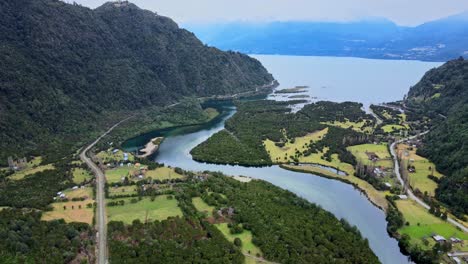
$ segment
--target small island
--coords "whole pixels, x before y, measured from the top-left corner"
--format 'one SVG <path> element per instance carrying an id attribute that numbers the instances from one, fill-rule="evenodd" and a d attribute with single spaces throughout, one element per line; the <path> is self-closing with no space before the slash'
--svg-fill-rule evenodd
<path id="1" fill-rule="evenodd" d="M 162 137 L 155 137 L 157 138 L 152 138 L 145 146 L 143 149 L 139 150 L 140 153 L 144 153 L 136 155 L 136 157 L 141 158 L 145 158 L 153 154 L 158 150 L 159 146 L 162 142 L 164 138 Z"/>
<path id="2" fill-rule="evenodd" d="M 301 93 L 306 91 L 305 89 L 309 88 L 309 86 L 296 86 L 292 88 L 288 88 L 277 90 L 274 92 L 278 94 L 285 93 Z"/>

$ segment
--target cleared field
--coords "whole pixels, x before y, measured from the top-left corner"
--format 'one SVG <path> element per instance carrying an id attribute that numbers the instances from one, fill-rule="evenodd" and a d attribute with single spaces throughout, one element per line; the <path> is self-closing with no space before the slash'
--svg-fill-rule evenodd
<path id="1" fill-rule="evenodd" d="M 123 186 L 121 187 L 109 187 L 109 196 L 113 196 L 124 195 L 132 195 L 137 194 L 136 187 L 134 186 Z"/>
<path id="2" fill-rule="evenodd" d="M 168 179 L 179 179 L 184 178 L 184 176 L 175 172 L 173 168 L 164 167 L 160 167 L 154 170 L 148 170 L 145 175 L 146 177 L 150 177 L 153 179 L 163 180 Z"/>
<path id="3" fill-rule="evenodd" d="M 48 165 L 44 165 L 35 167 L 30 167 L 28 164 L 28 167 L 22 170 L 17 172 L 10 176 L 8 177 L 11 179 L 16 180 L 20 180 L 27 176 L 35 173 L 40 172 L 47 170 L 51 170 L 55 168 L 52 164 L 46 164 Z"/>
<path id="4" fill-rule="evenodd" d="M 122 161 L 124 158 L 124 152 L 121 150 L 119 150 L 115 153 L 113 153 L 114 148 L 111 148 L 106 151 L 102 151 L 95 155 L 105 163 L 112 161 Z M 133 154 L 129 153 L 127 153 L 128 155 L 128 162 L 133 162 L 134 160 L 135 159 Z"/>
<path id="5" fill-rule="evenodd" d="M 129 173 L 134 170 L 134 169 L 133 165 L 132 167 L 123 166 L 125 167 L 119 167 L 114 169 L 106 170 L 105 173 L 106 179 L 108 183 L 110 183 L 121 182 L 121 178 L 124 177 L 129 176 Z"/>
<path id="6" fill-rule="evenodd" d="M 402 158 L 404 166 L 403 167 L 407 172 L 407 165 L 409 164 L 415 167 L 415 173 L 408 173 L 409 177 L 409 182 L 411 186 L 414 190 L 419 189 L 422 193 L 427 192 L 431 196 L 435 196 L 435 190 L 437 187 L 437 183 L 432 180 L 428 178 L 428 175 L 433 175 L 439 179 L 443 175 L 435 170 L 435 165 L 427 159 L 416 154 L 416 148 L 411 148 L 407 145 L 403 144 L 398 144 L 398 150 L 399 154 Z"/>
<path id="7" fill-rule="evenodd" d="M 202 198 L 198 197 L 194 197 L 193 199 L 192 197 L 192 202 L 195 207 L 199 212 L 204 212 L 208 214 L 206 215 L 210 215 L 211 213 L 215 208 L 216 207 L 211 206 L 204 202 Z"/>
<path id="8" fill-rule="evenodd" d="M 67 222 L 81 222 L 91 224 L 94 216 L 93 208 L 87 208 L 87 204 L 94 203 L 94 200 L 84 200 L 86 201 L 72 202 L 73 201 L 67 202 L 58 202 L 52 204 L 53 211 L 44 212 L 42 216 L 42 220 L 47 221 L 59 219 L 63 219 Z M 66 206 L 66 209 L 63 207 Z M 81 209 L 79 208 L 81 205 Z"/>
<path id="9" fill-rule="evenodd" d="M 68 200 L 69 199 L 86 197 L 84 198 L 89 199 L 93 199 L 93 191 L 92 187 L 86 187 L 84 188 L 79 188 L 75 190 L 71 189 L 69 189 L 62 192 L 67 196 Z"/>
<path id="10" fill-rule="evenodd" d="M 364 164 L 372 164 L 373 162 L 369 160 L 368 156 L 367 156 L 366 152 L 372 152 L 376 154 L 379 158 L 375 165 L 384 167 L 389 168 L 393 168 L 393 162 L 387 147 L 386 143 L 381 144 L 364 144 L 353 146 L 347 147 L 348 151 L 349 151 L 355 156 L 357 160 Z"/>
<path id="11" fill-rule="evenodd" d="M 395 131 L 403 130 L 407 130 L 408 129 L 407 126 L 396 124 L 388 124 L 390 125 L 386 125 L 382 126 L 382 130 L 386 133 L 391 133 Z"/>
<path id="12" fill-rule="evenodd" d="M 346 129 L 350 128 L 354 130 L 354 131 L 361 132 L 371 133 L 373 130 L 373 126 L 366 126 L 366 121 L 368 120 L 364 120 L 360 122 L 352 122 L 348 120 L 344 121 L 346 122 L 335 121 L 331 122 L 320 122 L 323 124 L 334 126 Z"/>
<path id="13" fill-rule="evenodd" d="M 127 224 L 131 224 L 133 220 L 138 219 L 143 222 L 147 221 L 164 220 L 170 217 L 181 216 L 183 215 L 181 210 L 178 206 L 176 199 L 167 199 L 168 195 L 161 195 L 156 197 L 154 201 L 149 198 L 144 198 L 136 203 L 131 203 L 131 199 L 136 199 L 132 198 L 115 199 L 114 201 L 124 200 L 126 205 L 120 206 L 107 206 L 108 221 L 122 221 Z M 110 199 L 107 200 L 109 203 Z"/>
<path id="14" fill-rule="evenodd" d="M 252 243 L 252 234 L 250 231 L 246 230 L 239 234 L 231 234 L 227 223 L 221 223 L 219 224 L 215 224 L 215 225 L 224 235 L 230 242 L 233 242 L 235 238 L 239 238 L 242 242 L 242 248 L 241 248 L 243 253 L 252 255 L 256 256 L 258 253 L 261 257 L 262 254 L 259 248 Z"/>
<path id="15" fill-rule="evenodd" d="M 207 116 L 209 120 L 211 120 L 218 116 L 219 114 L 219 112 L 214 108 L 208 108 L 204 109 L 204 111 Z"/>
<path id="16" fill-rule="evenodd" d="M 89 171 L 81 168 L 75 168 L 72 170 L 73 178 L 73 182 L 79 184 L 85 181 L 92 179 L 92 176 Z"/>
<path id="17" fill-rule="evenodd" d="M 457 237 L 463 240 L 468 240 L 468 234 L 466 234 L 452 225 L 432 215 L 425 209 L 421 207 L 411 200 L 398 200 L 396 203 L 399 210 L 403 215 L 407 223 L 408 221 L 410 225 L 402 227 L 399 231 L 400 233 L 408 235 L 417 242 L 421 242 L 421 238 L 429 238 L 435 234 L 442 235 L 447 239 L 451 237 Z M 468 241 L 465 241 L 466 244 Z"/>
<path id="18" fill-rule="evenodd" d="M 273 162 L 280 163 L 288 163 L 293 161 L 289 157 L 295 155 L 296 149 L 301 152 L 306 150 L 306 144 L 310 143 L 310 141 L 316 141 L 320 140 L 325 136 L 328 131 L 328 128 L 311 133 L 303 137 L 296 138 L 294 143 L 287 142 L 283 147 L 279 147 L 274 144 L 276 143 L 268 139 L 264 141 L 265 147 L 271 158 Z M 328 150 L 325 147 L 322 152 L 318 153 L 314 153 L 306 157 L 300 157 L 298 162 L 305 163 L 314 163 L 330 167 L 337 168 L 349 174 L 353 174 L 354 172 L 353 166 L 349 164 L 340 161 L 337 154 L 332 154 L 332 161 L 326 161 L 320 157 Z"/>

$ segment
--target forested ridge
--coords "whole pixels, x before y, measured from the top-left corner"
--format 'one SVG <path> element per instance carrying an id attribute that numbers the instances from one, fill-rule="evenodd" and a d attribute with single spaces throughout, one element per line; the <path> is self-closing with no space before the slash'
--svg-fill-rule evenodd
<path id="1" fill-rule="evenodd" d="M 459 58 L 430 71 L 424 76 L 420 82 L 410 89 L 407 100 L 405 102 L 407 106 L 418 113 L 426 115 L 434 119 L 433 128 L 424 140 L 424 147 L 419 150 L 420 154 L 430 159 L 445 176 L 440 181 L 436 193 L 437 199 L 447 204 L 457 213 L 468 213 L 468 146 L 465 142 L 468 142 L 468 61 Z"/>
<path id="2" fill-rule="evenodd" d="M 171 19 L 143 10 L 132 4 L 117 6 L 113 3 L 107 3 L 95 10 L 54 0 L 6 0 L 0 2 L 0 118 L 0 162 L 5 164 L 7 155 L 44 154 L 62 152 L 88 139 L 82 139 L 105 126 L 121 119 L 131 111 L 155 105 L 168 105 L 185 96 L 199 96 L 222 95 L 248 91 L 271 82 L 272 78 L 258 61 L 239 53 L 222 51 L 204 45 L 191 33 L 178 27 Z"/>

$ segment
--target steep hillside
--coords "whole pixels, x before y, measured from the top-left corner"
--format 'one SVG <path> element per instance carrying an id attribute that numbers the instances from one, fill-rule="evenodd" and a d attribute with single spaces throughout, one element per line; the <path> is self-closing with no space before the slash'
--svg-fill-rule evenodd
<path id="1" fill-rule="evenodd" d="M 63 143 L 71 144 L 101 127 L 104 121 L 111 121 L 121 118 L 120 114 L 154 105 L 167 105 L 184 96 L 203 96 L 232 94 L 251 90 L 272 81 L 272 77 L 258 61 L 239 53 L 221 51 L 204 45 L 191 33 L 178 27 L 171 19 L 143 10 L 132 4 L 107 3 L 95 10 L 54 0 L 6 0 L 0 2 L 0 79 L 0 161 L 5 164 L 7 155 L 23 155 L 33 152 L 41 153 L 57 151 Z"/>
<path id="2" fill-rule="evenodd" d="M 418 84 L 411 88 L 405 103 L 410 107 L 434 118 L 440 117 L 434 125 L 436 127 L 425 137 L 425 146 L 421 149 L 422 155 L 429 157 L 436 164 L 438 169 L 446 175 L 439 184 L 436 195 L 439 200 L 449 205 L 457 212 L 468 213 L 468 95 L 468 61 L 461 59 L 448 62 L 442 66 L 427 73 Z"/>

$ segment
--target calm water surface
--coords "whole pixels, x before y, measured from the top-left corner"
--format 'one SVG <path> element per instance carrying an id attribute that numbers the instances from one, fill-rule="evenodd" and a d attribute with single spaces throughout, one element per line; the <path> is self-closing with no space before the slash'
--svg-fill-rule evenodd
<path id="1" fill-rule="evenodd" d="M 235 108 L 226 106 L 223 115 L 215 121 L 206 125 L 171 129 L 149 133 L 125 142 L 124 147 L 130 151 L 142 146 L 152 137 L 162 134 L 166 137 L 155 158 L 156 161 L 167 165 L 180 167 L 187 170 L 198 171 L 208 170 L 219 171 L 229 175 L 242 175 L 265 180 L 282 188 L 287 189 L 333 213 L 338 218 L 344 218 L 353 225 L 357 226 L 361 232 L 369 241 L 370 246 L 382 263 L 390 264 L 401 263 L 408 263 L 407 257 L 401 254 L 396 240 L 387 235 L 385 216 L 383 212 L 371 204 L 363 194 L 350 185 L 341 182 L 303 173 L 293 172 L 281 169 L 277 166 L 257 168 L 223 165 L 206 164 L 193 161 L 189 153 L 192 148 L 204 141 L 213 134 L 223 129 L 225 120 L 235 113 Z M 356 101 L 361 102 L 365 105 L 401 99 L 411 85 L 415 84 L 422 76 L 424 72 L 441 64 L 412 61 L 391 61 L 350 58 L 272 56 L 265 56 L 255 55 L 275 77 L 281 84 L 280 89 L 303 85 L 310 86 L 306 93 L 312 97 L 316 97 L 320 100 L 341 101 Z M 270 96 L 271 99 L 286 100 L 287 97 Z"/>

